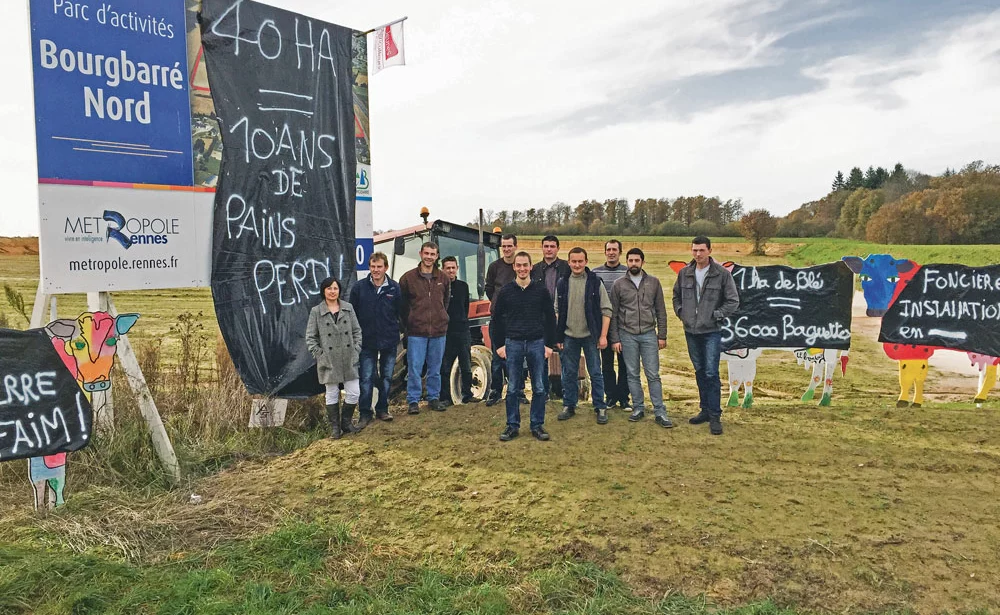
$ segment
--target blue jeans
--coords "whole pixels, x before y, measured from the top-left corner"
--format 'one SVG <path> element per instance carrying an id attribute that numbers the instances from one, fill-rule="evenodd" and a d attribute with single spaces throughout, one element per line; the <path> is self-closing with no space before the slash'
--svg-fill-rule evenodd
<path id="1" fill-rule="evenodd" d="M 509 374 L 506 402 L 507 425 L 516 429 L 520 428 L 519 398 L 523 391 L 524 376 L 523 367 L 526 360 L 531 380 L 533 392 L 530 405 L 530 426 L 533 431 L 544 424 L 547 396 L 544 391 L 544 374 L 547 370 L 547 362 L 545 358 L 545 347 L 543 339 L 531 340 L 520 340 L 506 339 L 505 344 L 507 357 L 506 361 Z"/>
<path id="2" fill-rule="evenodd" d="M 596 340 L 593 336 L 582 338 L 574 338 L 567 335 L 563 342 L 563 349 L 560 356 L 562 370 L 563 398 L 563 405 L 570 408 L 575 408 L 578 402 L 579 394 L 579 364 L 581 349 L 583 352 L 591 382 L 592 399 L 595 410 L 606 408 L 604 384 L 600 355 Z"/>
<path id="3" fill-rule="evenodd" d="M 642 388 L 640 373 L 640 360 L 642 371 L 646 377 L 648 385 L 651 404 L 655 415 L 666 417 L 666 410 L 663 400 L 661 379 L 659 373 L 659 354 L 658 341 L 655 330 L 651 330 L 643 334 L 634 335 L 622 330 L 619 334 L 628 377 L 629 390 L 632 398 L 632 406 L 634 411 L 644 411 L 644 404 L 645 400 Z"/>
<path id="4" fill-rule="evenodd" d="M 422 391 L 422 375 L 426 364 L 426 375 L 427 397 L 428 401 L 434 401 L 439 399 L 441 388 L 441 376 L 440 372 L 446 341 L 446 336 L 432 337 L 419 337 L 409 336 L 407 342 L 407 403 L 416 403 L 420 402 Z"/>
<path id="5" fill-rule="evenodd" d="M 390 388 L 396 361 L 396 346 L 388 349 L 377 350 L 373 349 L 362 349 L 360 355 L 359 375 L 360 379 L 360 387 L 359 410 L 361 416 L 372 417 L 372 408 L 371 404 L 374 386 L 378 386 L 379 398 L 374 410 L 379 413 L 384 413 L 388 411 L 388 403 Z"/>
<path id="6" fill-rule="evenodd" d="M 701 334 L 685 333 L 689 355 L 695 371 L 700 400 L 700 408 L 711 416 L 721 416 L 721 384 L 719 374 L 719 369 L 721 346 L 721 332 L 716 332 Z"/>

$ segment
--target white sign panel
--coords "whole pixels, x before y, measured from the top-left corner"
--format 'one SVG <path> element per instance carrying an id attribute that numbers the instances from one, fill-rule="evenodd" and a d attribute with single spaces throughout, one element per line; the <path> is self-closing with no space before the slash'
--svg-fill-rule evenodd
<path id="1" fill-rule="evenodd" d="M 41 236 L 41 268 L 45 293 L 54 294 L 92 291 L 96 288 L 109 291 L 204 286 L 209 285 L 213 193 L 160 190 L 144 190 L 49 184 L 40 184 Z"/>

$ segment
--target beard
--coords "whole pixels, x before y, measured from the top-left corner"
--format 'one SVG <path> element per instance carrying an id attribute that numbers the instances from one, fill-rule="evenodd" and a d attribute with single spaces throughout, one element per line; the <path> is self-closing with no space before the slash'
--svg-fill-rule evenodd
<path id="1" fill-rule="evenodd" d="M 629 267 L 627 272 L 631 275 L 636 276 L 640 274 L 643 268 L 639 267 Z"/>

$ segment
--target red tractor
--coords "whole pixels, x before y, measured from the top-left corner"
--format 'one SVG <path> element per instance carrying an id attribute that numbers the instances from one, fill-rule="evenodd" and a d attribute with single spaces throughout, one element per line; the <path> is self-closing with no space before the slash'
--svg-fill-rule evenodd
<path id="1" fill-rule="evenodd" d="M 421 212 L 423 224 L 378 235 L 373 238 L 375 251 L 386 253 L 389 260 L 388 275 L 397 282 L 405 272 L 416 267 L 420 261 L 419 253 L 421 245 L 428 240 L 438 244 L 440 257 L 455 256 L 459 265 L 458 277 L 469 285 L 470 292 L 469 318 L 473 344 L 471 353 L 473 382 L 472 393 L 475 398 L 484 399 L 490 386 L 492 356 L 488 330 L 490 318 L 490 301 L 485 295 L 485 274 L 490 264 L 499 259 L 500 233 L 482 231 L 482 221 L 479 228 L 438 220 L 428 224 L 429 213 L 425 207 Z M 400 343 L 393 381 L 393 391 L 405 386 L 405 350 Z M 459 400 L 462 396 L 457 361 L 453 368 L 448 382 L 441 385 L 451 387 L 452 399 Z"/>

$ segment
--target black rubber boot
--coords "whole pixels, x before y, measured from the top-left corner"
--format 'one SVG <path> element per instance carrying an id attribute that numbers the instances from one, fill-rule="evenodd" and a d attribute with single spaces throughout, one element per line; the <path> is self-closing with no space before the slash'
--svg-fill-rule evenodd
<path id="1" fill-rule="evenodd" d="M 723 428 L 721 420 L 722 412 L 714 412 L 710 414 L 709 418 L 710 434 L 713 435 L 722 435 L 723 431 Z"/>
<path id="2" fill-rule="evenodd" d="M 326 409 L 327 417 L 331 425 L 332 430 L 331 435 L 331 439 L 340 439 L 342 436 L 342 431 L 340 423 L 340 411 L 339 404 L 327 404 Z"/>
<path id="3" fill-rule="evenodd" d="M 342 407 L 340 414 L 340 427 L 344 435 L 348 435 L 359 432 L 361 430 L 356 428 L 352 425 L 353 416 L 357 407 L 357 403 L 351 404 L 345 402 Z"/>

